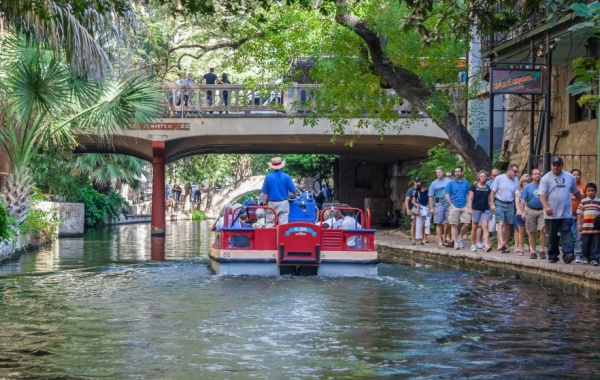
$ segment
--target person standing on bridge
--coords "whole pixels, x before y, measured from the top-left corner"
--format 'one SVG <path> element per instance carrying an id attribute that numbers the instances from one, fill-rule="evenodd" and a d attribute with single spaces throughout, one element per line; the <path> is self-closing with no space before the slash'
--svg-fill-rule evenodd
<path id="1" fill-rule="evenodd" d="M 229 95 L 228 91 L 222 89 L 221 93 L 222 101 L 222 105 L 226 107 L 229 103 Z M 218 79 L 217 82 L 219 84 L 230 84 L 227 73 L 222 73 L 222 75 L 221 79 Z M 222 111 L 218 112 L 222 114 Z M 227 115 L 228 111 L 226 111 Z"/>
<path id="2" fill-rule="evenodd" d="M 214 85 L 219 77 L 214 73 L 214 68 L 210 68 L 208 73 L 206 73 L 203 77 L 200 82 L 204 82 L 208 85 Z M 213 97 L 213 92 L 209 90 L 209 91 L 206 92 L 207 103 L 208 107 L 212 105 Z"/>
<path id="3" fill-rule="evenodd" d="M 263 198 L 262 202 L 273 208 L 277 214 L 279 224 L 283 224 L 288 222 L 289 210 L 288 192 L 296 193 L 296 188 L 290 176 L 282 170 L 286 162 L 279 157 L 274 157 L 268 164 L 273 171 L 266 176 L 263 184 L 262 191 Z M 272 212 L 267 211 L 266 227 L 270 227 L 274 226 L 274 216 Z"/>

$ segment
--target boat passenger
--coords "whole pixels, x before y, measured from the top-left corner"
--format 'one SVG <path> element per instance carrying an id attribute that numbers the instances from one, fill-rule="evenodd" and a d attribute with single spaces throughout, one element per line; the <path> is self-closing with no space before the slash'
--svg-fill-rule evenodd
<path id="1" fill-rule="evenodd" d="M 317 225 L 321 225 L 321 227 L 326 229 L 328 228 L 332 228 L 333 224 L 335 223 L 337 219 L 335 217 L 337 210 L 332 209 L 328 209 L 327 211 L 326 209 L 323 215 L 324 219 L 322 223 L 320 222 L 316 222 Z"/>
<path id="2" fill-rule="evenodd" d="M 227 210 L 231 210 L 232 206 L 230 203 L 226 203 L 223 208 L 221 212 L 220 216 L 213 226 L 212 230 L 214 231 L 217 230 L 221 229 L 224 225 L 224 214 L 225 216 Z M 231 211 L 227 211 L 230 213 L 230 221 L 231 219 Z"/>
<path id="3" fill-rule="evenodd" d="M 248 215 L 246 210 L 241 204 L 237 203 L 238 204 L 233 205 L 232 210 L 233 221 L 232 222 L 232 228 L 252 228 L 248 223 Z M 229 240 L 229 246 L 233 248 L 246 248 L 250 247 L 251 239 L 248 235 L 244 234 L 234 234 Z"/>
<path id="4" fill-rule="evenodd" d="M 343 217 L 340 224 L 339 228 L 346 230 L 357 230 L 362 228 L 360 224 L 353 215 L 353 211 L 351 210 L 343 209 L 339 211 Z M 347 245 L 349 249 L 356 249 L 360 248 L 360 235 L 357 242 L 357 236 L 350 236 L 347 240 Z"/>

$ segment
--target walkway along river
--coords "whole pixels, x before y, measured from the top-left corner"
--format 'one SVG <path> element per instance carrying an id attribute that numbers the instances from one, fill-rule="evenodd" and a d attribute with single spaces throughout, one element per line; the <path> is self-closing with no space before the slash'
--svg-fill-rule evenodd
<path id="1" fill-rule="evenodd" d="M 381 264 L 377 278 L 259 277 L 218 277 L 209 272 L 207 254 L 212 237 L 208 223 L 183 222 L 167 223 L 164 262 L 151 261 L 150 225 L 126 225 L 87 233 L 83 239 L 63 239 L 37 253 L 26 254 L 0 268 L 0 378 L 86 378 L 100 376 L 109 378 L 198 379 L 444 378 L 524 379 L 539 378 L 597 378 L 600 374 L 600 335 L 596 333 L 600 310 L 596 300 L 517 277 L 509 278 L 457 269 L 446 263 L 395 250 L 393 263 Z"/>

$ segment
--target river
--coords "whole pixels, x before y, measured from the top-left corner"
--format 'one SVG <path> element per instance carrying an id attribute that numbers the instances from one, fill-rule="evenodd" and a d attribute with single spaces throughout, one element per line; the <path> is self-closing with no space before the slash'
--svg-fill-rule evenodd
<path id="1" fill-rule="evenodd" d="M 210 272 L 207 254 L 212 237 L 208 223 L 186 222 L 168 223 L 164 262 L 151 261 L 150 225 L 126 225 L 89 232 L 82 239 L 61 239 L 38 252 L 22 255 L 17 261 L 0 265 L 0 378 L 85 379 L 96 377 L 115 379 L 431 379 L 576 379 L 600 377 L 599 307 L 596 301 L 530 282 L 490 277 L 482 274 L 418 264 L 381 264 L 377 278 L 259 277 L 248 276 L 220 277 Z"/>

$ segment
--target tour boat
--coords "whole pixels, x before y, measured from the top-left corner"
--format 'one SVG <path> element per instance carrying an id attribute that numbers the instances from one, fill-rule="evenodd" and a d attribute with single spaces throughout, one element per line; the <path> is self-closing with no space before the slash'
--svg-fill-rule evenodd
<path id="1" fill-rule="evenodd" d="M 288 274 L 328 276 L 354 276 L 367 277 L 377 275 L 378 257 L 374 244 L 375 230 L 370 228 L 370 211 L 351 207 L 334 206 L 328 207 L 317 216 L 316 208 L 311 193 L 307 192 L 290 201 L 289 223 L 279 224 L 274 209 L 266 206 L 246 206 L 233 212 L 225 208 L 223 215 L 224 226 L 216 230 L 216 237 L 209 255 L 212 269 L 219 275 L 266 275 L 275 276 Z M 334 215 L 338 210 L 353 217 L 356 222 L 353 229 L 329 228 L 324 224 L 327 214 Z M 266 213 L 272 213 L 274 221 L 272 226 L 258 228 L 257 224 L 266 225 Z M 255 227 L 243 227 L 236 223 L 240 215 Z"/>

